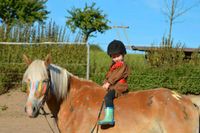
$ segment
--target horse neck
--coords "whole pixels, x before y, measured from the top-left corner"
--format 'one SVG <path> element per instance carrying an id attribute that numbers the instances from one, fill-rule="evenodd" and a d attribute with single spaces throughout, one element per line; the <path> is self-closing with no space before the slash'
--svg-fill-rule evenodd
<path id="1" fill-rule="evenodd" d="M 80 89 L 83 82 L 84 81 L 76 77 L 72 76 L 71 76 L 69 80 L 69 89 L 70 93 L 77 91 Z"/>
<path id="2" fill-rule="evenodd" d="M 70 93 L 72 94 L 80 88 L 81 84 L 81 80 L 78 80 L 80 79 L 76 77 L 71 75 L 68 82 L 69 82 L 68 91 L 66 94 L 66 96 L 61 98 L 62 97 L 57 98 L 59 97 L 55 94 L 55 90 L 50 90 L 48 97 L 48 100 L 46 102 L 49 109 L 53 115 L 53 116 L 57 117 L 58 113 L 59 113 L 60 107 L 63 101 L 67 99 L 69 99 L 69 97 L 70 97 L 68 93 L 72 92 Z"/>
<path id="3" fill-rule="evenodd" d="M 101 87 L 103 86 L 101 86 L 96 83 L 89 80 L 82 79 L 75 77 L 71 76 L 73 77 L 70 77 L 69 88 L 69 97 L 74 97 L 78 95 L 80 95 L 84 97 L 86 95 L 88 94 L 82 92 L 86 92 L 93 96 L 98 97 L 101 99 L 104 97 L 102 96 L 105 96 L 106 91 Z M 81 94 L 85 94 L 85 95 L 81 95 Z"/>
<path id="4" fill-rule="evenodd" d="M 48 100 L 46 102 L 49 109 L 53 116 L 57 118 L 57 114 L 58 114 L 60 108 L 61 100 L 58 100 L 55 95 L 50 95 L 49 93 Z"/>
<path id="5" fill-rule="evenodd" d="M 96 87 L 99 86 L 95 83 L 91 81 L 79 78 L 75 76 L 71 76 L 69 80 L 69 88 L 68 88 L 70 92 L 70 94 L 71 96 L 71 93 L 75 93 L 82 89 L 84 89 L 86 86 L 92 88 L 92 87 Z"/>
<path id="6" fill-rule="evenodd" d="M 47 104 L 51 112 L 54 116 L 57 116 L 61 107 L 63 103 L 73 103 L 73 98 L 77 96 L 81 94 L 79 93 L 85 89 L 90 92 L 91 95 L 95 95 L 99 100 L 100 101 L 102 100 L 104 95 L 105 95 L 106 91 L 104 91 L 102 87 L 94 82 L 87 80 L 81 79 L 75 76 L 71 75 L 69 79 L 68 79 L 69 81 L 68 92 L 67 92 L 65 97 L 60 99 L 59 101 L 56 97 L 56 96 L 51 94 L 49 98 L 48 99 Z"/>

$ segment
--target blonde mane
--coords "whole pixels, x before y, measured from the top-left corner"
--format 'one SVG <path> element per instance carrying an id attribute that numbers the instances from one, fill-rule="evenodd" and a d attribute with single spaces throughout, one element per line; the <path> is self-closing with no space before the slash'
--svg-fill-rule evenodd
<path id="1" fill-rule="evenodd" d="M 58 99 L 67 97 L 66 96 L 68 91 L 69 85 L 68 87 L 69 83 L 70 82 L 68 82 L 71 75 L 72 77 L 72 74 L 70 73 L 65 69 L 53 64 L 50 64 L 49 67 L 50 74 L 51 80 L 51 87 L 53 88 L 50 88 L 54 90 L 53 91 L 55 94 L 57 98 Z"/>

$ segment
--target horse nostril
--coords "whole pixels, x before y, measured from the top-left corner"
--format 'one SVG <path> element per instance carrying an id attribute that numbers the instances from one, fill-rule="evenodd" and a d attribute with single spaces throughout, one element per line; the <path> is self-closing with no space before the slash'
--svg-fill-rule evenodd
<path id="1" fill-rule="evenodd" d="M 24 111 L 27 112 L 27 108 L 25 107 L 24 106 Z"/>
<path id="2" fill-rule="evenodd" d="M 34 105 L 33 110 L 34 113 L 36 111 L 36 107 Z"/>
<path id="3" fill-rule="evenodd" d="M 39 111 L 37 107 L 37 106 L 33 106 L 32 109 L 32 117 L 37 117 L 38 113 L 39 115 Z"/>

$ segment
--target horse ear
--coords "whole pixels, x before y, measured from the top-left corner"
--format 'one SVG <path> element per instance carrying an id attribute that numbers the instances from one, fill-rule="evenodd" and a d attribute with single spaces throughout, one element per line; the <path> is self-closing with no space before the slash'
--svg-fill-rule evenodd
<path id="1" fill-rule="evenodd" d="M 32 61 L 29 57 L 24 54 L 23 55 L 23 59 L 26 64 L 29 65 L 33 62 Z"/>
<path id="2" fill-rule="evenodd" d="M 45 59 L 45 64 L 47 67 L 50 63 L 51 65 L 51 56 L 52 55 L 48 54 Z"/>

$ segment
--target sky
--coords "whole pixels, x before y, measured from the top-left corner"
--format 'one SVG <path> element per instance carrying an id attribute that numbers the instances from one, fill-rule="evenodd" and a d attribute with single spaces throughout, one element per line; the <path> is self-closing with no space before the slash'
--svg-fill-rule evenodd
<path id="1" fill-rule="evenodd" d="M 51 12 L 48 16 L 48 22 L 51 18 L 57 25 L 64 26 L 66 22 L 66 17 L 70 15 L 66 11 L 72 9 L 72 7 L 79 8 L 83 8 L 87 2 L 88 6 L 93 2 L 97 3 L 96 4 L 95 8 L 100 8 L 110 21 L 109 26 L 127 26 L 130 28 L 124 29 L 111 29 L 102 34 L 98 33 L 94 35 L 97 37 L 92 37 L 87 41 L 91 44 L 98 44 L 101 48 L 105 50 L 107 46 L 112 40 L 117 39 L 122 41 L 125 45 L 144 46 L 153 46 L 159 45 L 161 41 L 163 36 L 168 36 L 169 26 L 169 22 L 166 16 L 164 15 L 163 10 L 166 10 L 166 4 L 163 2 L 166 0 L 94 0 L 48 0 L 47 4 L 46 2 L 47 10 Z M 173 24 L 172 35 L 174 44 L 181 42 L 184 47 L 191 48 L 200 48 L 200 5 L 196 5 L 184 14 L 177 18 L 175 23 Z M 185 9 L 191 6 L 199 0 L 181 0 L 179 8 Z"/>

